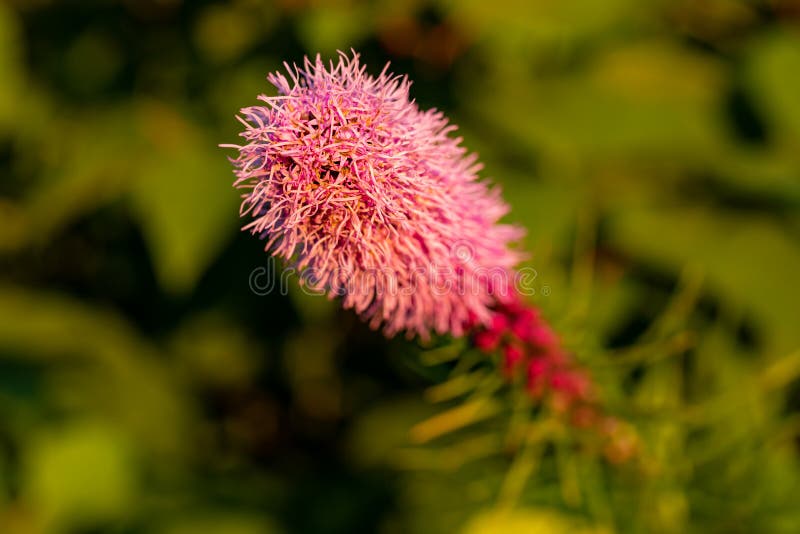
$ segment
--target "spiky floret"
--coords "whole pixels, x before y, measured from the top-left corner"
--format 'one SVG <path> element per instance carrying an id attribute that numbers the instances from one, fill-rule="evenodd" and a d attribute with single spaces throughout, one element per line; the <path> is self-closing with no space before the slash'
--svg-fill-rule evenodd
<path id="1" fill-rule="evenodd" d="M 344 307 L 354 309 L 375 328 L 382 326 L 388 336 L 402 331 L 426 337 L 432 332 L 462 335 L 467 324 L 485 323 L 491 318 L 490 309 L 510 291 L 512 269 L 521 257 L 510 245 L 522 235 L 520 228 L 498 223 L 508 210 L 498 191 L 479 179 L 477 158 L 461 145 L 462 138 L 450 135 L 456 129 L 437 109 L 422 111 L 409 96 L 409 79 L 388 73 L 388 65 L 376 78 L 368 74 L 354 51 L 351 57 L 339 52 L 338 62 L 325 64 L 318 55 L 314 61 L 306 58 L 302 67 L 285 65 L 288 74 L 272 73 L 267 78 L 278 90 L 278 96 L 258 96 L 264 105 L 243 108 L 239 118 L 246 128 L 241 134 L 246 141 L 235 160 L 236 186 L 244 191 L 240 214 L 251 219 L 243 228 L 266 239 L 266 250 L 300 270 L 308 286 L 342 298 Z"/>

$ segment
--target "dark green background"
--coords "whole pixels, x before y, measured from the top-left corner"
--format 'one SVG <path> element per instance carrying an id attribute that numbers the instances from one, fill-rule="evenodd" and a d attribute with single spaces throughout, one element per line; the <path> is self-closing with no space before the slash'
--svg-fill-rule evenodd
<path id="1" fill-rule="evenodd" d="M 269 1 L 107 0 L 103 1 L 5 0 L 0 11 L 0 533 L 80 533 L 455 532 L 799 532 L 800 328 L 800 4 L 792 0 L 541 0 Z M 496 382 L 491 362 L 435 363 L 443 354 L 404 340 L 387 340 L 321 297 L 304 296 L 292 282 L 290 295 L 255 296 L 248 288 L 249 273 L 268 262 L 259 241 L 238 232 L 237 198 L 223 143 L 237 142 L 236 111 L 270 89 L 264 77 L 287 60 L 354 47 L 374 74 L 387 62 L 413 80 L 412 94 L 423 107 L 438 107 L 451 117 L 514 208 L 508 219 L 525 225 L 538 290 L 536 299 L 582 362 L 591 369 L 608 411 L 631 424 L 641 453 L 626 465 L 611 465 L 566 428 L 541 438 L 549 422 L 531 415 L 519 393 Z M 494 415 L 458 417 L 475 399 L 493 402 Z M 413 425 L 436 413 L 430 437 Z M 508 438 L 522 427 L 529 441 Z"/>

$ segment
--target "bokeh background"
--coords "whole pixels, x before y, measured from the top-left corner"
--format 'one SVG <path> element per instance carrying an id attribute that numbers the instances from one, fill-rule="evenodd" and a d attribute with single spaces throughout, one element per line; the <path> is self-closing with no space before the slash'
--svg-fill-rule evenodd
<path id="1" fill-rule="evenodd" d="M 374 1 L 4 0 L 0 10 L 0 533 L 354 533 L 653 532 L 800 533 L 800 3 L 793 0 L 378 0 Z M 539 290 L 535 297 L 582 362 L 591 369 L 609 412 L 632 425 L 638 446 L 635 458 L 620 463 L 580 446 L 569 427 L 555 430 L 519 408 L 518 394 L 496 383 L 487 389 L 485 362 L 452 363 L 459 344 L 433 348 L 381 337 L 325 299 L 300 293 L 256 295 L 247 283 L 253 270 L 268 265 L 260 242 L 240 232 L 231 169 L 219 144 L 237 142 L 236 111 L 270 89 L 264 77 L 286 60 L 356 48 L 374 74 L 389 60 L 395 73 L 409 73 L 419 105 L 445 110 L 514 207 L 509 219 L 526 225 Z M 489 397 L 493 410 L 475 410 L 472 401 Z M 510 420 L 529 438 L 508 439 Z"/>

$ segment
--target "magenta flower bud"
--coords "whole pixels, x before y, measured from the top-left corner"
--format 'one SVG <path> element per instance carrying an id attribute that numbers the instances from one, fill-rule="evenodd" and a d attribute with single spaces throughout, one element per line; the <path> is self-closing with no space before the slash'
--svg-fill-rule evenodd
<path id="1" fill-rule="evenodd" d="M 495 330 L 483 330 L 474 334 L 473 341 L 474 345 L 480 350 L 487 352 L 491 352 L 498 348 L 502 337 L 502 333 Z"/>
<path id="2" fill-rule="evenodd" d="M 532 358 L 529 364 L 528 371 L 529 378 L 534 379 L 538 379 L 543 376 L 544 376 L 547 371 L 549 366 L 547 360 L 544 358 L 536 357 L 538 358 Z"/>
<path id="3" fill-rule="evenodd" d="M 558 343 L 558 339 L 552 329 L 546 325 L 542 324 L 526 327 L 520 336 L 520 337 L 525 340 L 534 345 L 541 348 L 548 348 L 556 346 Z"/>
<path id="4" fill-rule="evenodd" d="M 543 393 L 546 376 L 550 368 L 550 363 L 546 358 L 536 357 L 529 360 L 527 368 L 527 388 L 533 397 L 539 397 Z"/>
<path id="5" fill-rule="evenodd" d="M 513 344 L 506 346 L 503 351 L 503 368 L 506 376 L 512 376 L 517 368 L 523 361 L 524 357 L 524 353 L 521 347 Z"/>
<path id="6" fill-rule="evenodd" d="M 508 329 L 509 323 L 508 317 L 500 313 L 496 313 L 492 316 L 489 328 L 494 331 L 500 334 L 504 333 Z"/>
<path id="7" fill-rule="evenodd" d="M 579 405 L 584 401 L 589 400 L 590 384 L 587 378 L 574 370 L 562 369 L 552 373 L 550 377 L 550 385 L 553 391 L 552 401 L 554 406 L 557 410 L 564 411 L 572 406 Z"/>

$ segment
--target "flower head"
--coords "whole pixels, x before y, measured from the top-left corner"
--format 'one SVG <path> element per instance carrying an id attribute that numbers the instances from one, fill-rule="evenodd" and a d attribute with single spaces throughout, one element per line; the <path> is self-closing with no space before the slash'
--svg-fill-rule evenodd
<path id="1" fill-rule="evenodd" d="M 234 160 L 237 187 L 244 191 L 240 214 L 251 219 L 243 228 L 265 239 L 267 251 L 298 268 L 308 286 L 342 298 L 344 307 L 353 309 L 376 327 L 382 326 L 388 336 L 402 331 L 426 337 L 432 332 L 462 335 L 469 325 L 489 323 L 492 308 L 510 291 L 511 271 L 521 256 L 510 247 L 521 235 L 521 229 L 497 222 L 509 210 L 498 192 L 477 177 L 481 167 L 451 133 L 456 129 L 438 110 L 422 111 L 409 96 L 409 79 L 382 72 L 377 78 L 367 74 L 356 53 L 350 57 L 340 52 L 337 63 L 306 59 L 302 67 L 286 65 L 287 74 L 273 73 L 268 78 L 280 95 L 258 97 L 265 104 L 241 109 L 245 143 Z"/>

